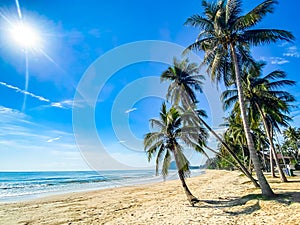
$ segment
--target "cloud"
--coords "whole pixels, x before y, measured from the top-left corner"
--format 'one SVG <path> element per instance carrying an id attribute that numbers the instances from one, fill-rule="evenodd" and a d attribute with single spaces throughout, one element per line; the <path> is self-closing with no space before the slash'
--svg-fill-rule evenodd
<path id="1" fill-rule="evenodd" d="M 80 102 L 76 102 L 72 100 L 64 100 L 60 102 L 53 102 L 47 98 L 35 94 L 21 89 L 18 87 L 0 81 L 0 85 L 13 90 L 16 92 L 21 93 L 25 95 L 27 95 L 40 101 L 50 103 L 50 105 L 42 106 L 45 107 L 54 107 L 64 109 L 71 109 L 74 107 L 79 108 L 83 107 L 81 103 Z"/>
<path id="2" fill-rule="evenodd" d="M 122 140 L 120 140 L 119 143 L 126 143 L 126 141 Z"/>
<path id="3" fill-rule="evenodd" d="M 269 63 L 275 65 L 280 65 L 285 64 L 290 62 L 285 58 L 281 57 L 261 57 L 258 59 Z"/>
<path id="4" fill-rule="evenodd" d="M 52 108 L 53 107 L 60 108 L 66 108 L 59 102 L 53 102 L 55 103 L 51 103 Z"/>
<path id="5" fill-rule="evenodd" d="M 65 109 L 80 108 L 84 107 L 83 106 L 82 103 L 71 100 L 63 100 L 65 101 L 57 102 L 52 102 L 51 105 L 53 107 Z"/>
<path id="6" fill-rule="evenodd" d="M 287 42 L 283 42 L 277 45 L 280 47 L 284 47 L 290 44 Z"/>
<path id="7" fill-rule="evenodd" d="M 271 64 L 280 65 L 285 64 L 290 62 L 287 60 L 287 59 L 279 57 L 270 57 L 270 59 L 269 59 Z"/>
<path id="8" fill-rule="evenodd" d="M 63 131 L 48 129 L 42 126 L 31 121 L 31 118 L 27 115 L 17 110 L 9 108 L 4 107 L 0 105 L 0 141 L 13 140 L 15 144 L 21 146 L 24 148 L 27 146 L 22 146 L 24 143 L 39 144 L 43 144 L 46 142 L 52 142 L 59 139 L 63 137 L 68 140 L 73 138 L 72 134 Z M 51 139 L 48 137 L 57 137 Z"/>
<path id="9" fill-rule="evenodd" d="M 300 53 L 298 51 L 297 46 L 292 46 L 286 49 L 287 52 L 282 55 L 284 56 L 298 58 L 300 57 Z"/>
<path id="10" fill-rule="evenodd" d="M 73 134 L 61 130 L 57 130 L 47 126 L 33 122 L 31 117 L 17 110 L 5 107 L 0 105 L 0 150 L 1 154 L 0 161 L 0 170 L 12 170 L 16 171 L 25 170 L 84 170 L 88 169 L 84 161 L 81 157 L 79 150 L 77 147 Z"/>
<path id="11" fill-rule="evenodd" d="M 49 143 L 53 143 L 51 142 L 57 141 L 61 139 L 61 137 L 55 137 L 57 138 L 52 138 L 47 140 L 46 142 Z"/>
<path id="12" fill-rule="evenodd" d="M 18 92 L 29 96 L 37 99 L 44 102 L 50 102 L 50 100 L 41 96 L 37 95 L 34 94 L 25 90 L 23 90 L 15 86 L 8 84 L 4 82 L 0 82 L 0 85 L 4 86 L 10 89 L 15 90 L 15 92 Z"/>
<path id="13" fill-rule="evenodd" d="M 0 106 L 0 118 L 3 119 L 3 118 L 8 122 L 10 117 L 10 119 L 18 120 L 16 119 L 22 119 L 26 117 L 27 116 L 23 113 L 17 110 Z M 3 121 L 2 119 L 1 123 Z"/>
<path id="14" fill-rule="evenodd" d="M 103 33 L 109 33 L 112 31 L 108 30 L 103 31 L 97 28 L 92 28 L 94 29 L 90 29 L 88 32 L 88 34 L 95 38 L 99 38 L 101 37 Z"/>
<path id="15" fill-rule="evenodd" d="M 126 110 L 125 113 L 128 114 L 131 112 L 136 111 L 138 109 L 136 108 L 133 108 Z"/>

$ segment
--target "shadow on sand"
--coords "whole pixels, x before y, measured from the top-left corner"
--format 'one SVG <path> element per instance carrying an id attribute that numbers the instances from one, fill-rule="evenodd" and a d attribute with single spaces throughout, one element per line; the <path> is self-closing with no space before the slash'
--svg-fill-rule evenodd
<path id="1" fill-rule="evenodd" d="M 283 192 L 279 194 L 278 194 L 273 198 L 268 198 L 264 197 L 260 194 L 249 194 L 242 197 L 222 198 L 218 200 L 202 200 L 200 201 L 200 205 L 194 207 L 203 208 L 217 208 L 222 209 L 222 211 L 231 215 L 250 214 L 260 209 L 260 201 L 275 201 L 282 204 L 289 205 L 296 202 L 300 204 L 300 192 Z M 242 206 L 245 205 L 242 209 L 232 211 L 231 209 L 234 209 L 235 206 Z"/>

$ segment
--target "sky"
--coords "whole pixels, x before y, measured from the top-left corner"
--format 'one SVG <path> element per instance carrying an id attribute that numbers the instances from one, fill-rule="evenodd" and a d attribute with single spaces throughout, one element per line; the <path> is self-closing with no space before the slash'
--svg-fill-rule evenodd
<path id="1" fill-rule="evenodd" d="M 157 117 L 168 86 L 159 82 L 159 76 L 169 65 L 180 48 L 184 48 L 195 40 L 199 31 L 195 28 L 183 26 L 186 19 L 193 14 L 202 13 L 201 0 L 179 1 L 144 1 L 132 0 L 128 1 L 70 0 L 63 1 L 55 0 L 0 0 L 0 156 L 0 171 L 86 170 L 95 169 L 146 169 L 151 167 L 142 148 L 142 136 L 149 131 L 149 119 Z M 279 42 L 271 45 L 253 48 L 253 55 L 256 59 L 267 61 L 266 73 L 276 69 L 284 70 L 288 74 L 288 78 L 296 81 L 297 85 L 288 89 L 300 102 L 298 70 L 300 51 L 299 39 L 300 34 L 298 9 L 300 5 L 298 0 L 281 1 L 275 8 L 274 13 L 267 16 L 258 27 L 276 28 L 290 30 L 297 39 L 292 43 Z M 198 95 L 201 106 L 208 114 L 207 122 L 217 131 L 223 130 L 219 126 L 224 116 L 219 99 L 221 91 L 207 78 L 205 82 L 204 93 Z M 12 27 L 21 21 L 35 29 L 39 37 L 32 46 L 26 48 L 18 44 L 11 32 Z M 205 163 L 205 157 L 188 150 L 188 157 L 194 165 Z M 294 120 L 291 125 L 300 127 L 300 112 L 296 107 L 292 113 Z M 247 11 L 262 1 L 244 1 L 243 8 Z M 215 147 L 214 139 L 209 137 L 208 144 Z M 24 32 L 17 37 L 22 40 L 26 37 Z M 200 58 L 193 57 L 199 64 L 202 55 L 198 54 Z"/>

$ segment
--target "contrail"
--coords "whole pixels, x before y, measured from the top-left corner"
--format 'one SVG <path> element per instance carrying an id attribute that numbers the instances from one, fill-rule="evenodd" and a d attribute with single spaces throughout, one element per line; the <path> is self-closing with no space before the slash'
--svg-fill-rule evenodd
<path id="1" fill-rule="evenodd" d="M 39 96 L 27 91 L 28 90 L 23 90 L 15 86 L 0 81 L 0 85 L 1 85 L 10 89 L 15 90 L 15 92 L 18 92 L 24 94 L 26 96 L 28 95 L 29 96 L 37 99 L 44 102 L 51 102 L 50 100 L 41 96 Z"/>
<path id="2" fill-rule="evenodd" d="M 18 0 L 15 0 L 16 5 L 18 14 L 20 20 L 22 20 L 22 15 L 19 2 Z"/>

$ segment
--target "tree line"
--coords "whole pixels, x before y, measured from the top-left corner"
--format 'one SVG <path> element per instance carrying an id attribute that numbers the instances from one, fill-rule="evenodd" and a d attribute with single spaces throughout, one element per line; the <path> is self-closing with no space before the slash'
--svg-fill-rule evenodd
<path id="1" fill-rule="evenodd" d="M 296 99 L 282 88 L 295 85 L 294 81 L 288 79 L 284 71 L 276 70 L 264 76 L 263 70 L 265 63 L 254 59 L 251 53 L 251 47 L 282 41 L 290 42 L 295 39 L 291 32 L 279 29 L 257 29 L 256 27 L 266 15 L 273 12 L 277 0 L 266 0 L 242 16 L 242 0 L 220 0 L 213 2 L 202 0 L 203 13 L 194 15 L 188 18 L 184 24 L 199 29 L 199 34 L 195 42 L 189 45 L 183 53 L 182 59 L 174 58 L 173 65 L 161 73 L 161 82 L 170 82 L 165 101 L 162 105 L 159 118 L 149 120 L 153 130 L 145 135 L 144 146 L 149 161 L 155 156 L 157 174 L 160 168 L 163 176 L 167 176 L 170 163 L 174 158 L 177 168 L 179 177 L 191 206 L 200 201 L 191 193 L 184 179 L 189 175 L 189 162 L 184 153 L 184 149 L 188 147 L 198 152 L 208 155 L 207 151 L 214 151 L 220 161 L 215 163 L 226 163 L 234 166 L 241 170 L 252 182 L 254 186 L 261 189 L 262 195 L 269 197 L 274 197 L 274 193 L 264 175 L 263 157 L 265 157 L 265 149 L 270 149 L 269 157 L 275 162 L 282 182 L 286 182 L 287 178 L 281 169 L 277 153 L 278 146 L 274 143 L 275 136 L 280 133 L 282 127 L 288 127 L 291 120 L 290 112 Z M 220 136 L 205 122 L 206 114 L 201 108 L 201 103 L 197 99 L 198 94 L 202 92 L 202 86 L 205 81 L 204 77 L 199 71 L 204 66 L 213 83 L 222 84 L 226 88 L 221 97 L 224 108 L 229 114 L 224 123 L 225 130 L 224 134 Z M 292 147 L 296 152 L 299 136 L 299 128 L 298 135 L 295 139 L 288 138 L 282 147 L 282 151 L 290 151 Z M 190 51 L 204 52 L 203 62 L 189 62 L 188 55 Z M 210 133 L 220 142 L 218 152 L 207 146 L 207 139 Z M 252 167 L 255 171 L 256 179 L 252 176 Z M 285 131 L 284 136 L 290 135 Z M 271 172 L 275 177 L 275 171 Z"/>

